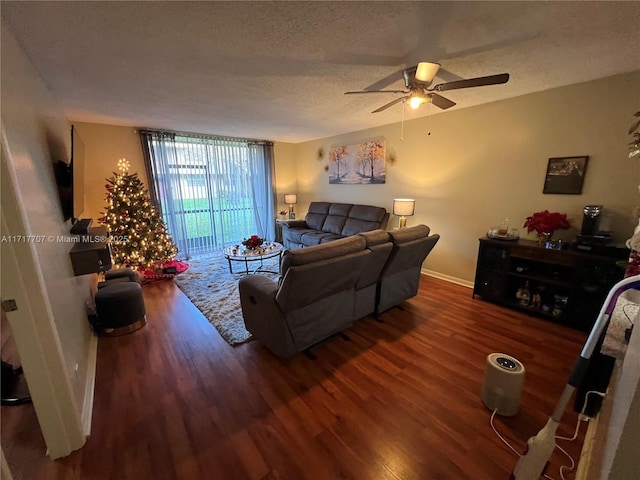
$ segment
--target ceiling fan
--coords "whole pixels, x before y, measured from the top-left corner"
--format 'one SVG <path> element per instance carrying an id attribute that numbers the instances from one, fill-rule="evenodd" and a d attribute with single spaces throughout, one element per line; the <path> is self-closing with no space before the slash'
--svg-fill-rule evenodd
<path id="1" fill-rule="evenodd" d="M 406 90 L 371 90 L 349 91 L 344 94 L 389 93 L 398 93 L 407 94 L 380 107 L 371 113 L 376 113 L 384 110 L 400 102 L 409 102 L 410 106 L 414 109 L 425 103 L 432 103 L 443 110 L 452 107 L 457 104 L 434 92 L 506 83 L 509 79 L 509 74 L 505 73 L 443 83 L 430 87 L 440 67 L 439 63 L 425 62 L 420 62 L 416 66 L 410 67 L 402 71 Z"/>

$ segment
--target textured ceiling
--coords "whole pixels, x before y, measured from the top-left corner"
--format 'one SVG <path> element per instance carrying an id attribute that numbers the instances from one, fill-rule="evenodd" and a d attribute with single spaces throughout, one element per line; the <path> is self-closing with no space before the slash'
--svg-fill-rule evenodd
<path id="1" fill-rule="evenodd" d="M 50 89 L 54 92 L 70 120 L 147 127 L 298 142 L 401 121 L 402 103 L 377 114 L 370 111 L 396 98 L 396 94 L 342 95 L 345 91 L 377 86 L 404 88 L 399 70 L 425 60 L 443 64 L 435 83 L 507 72 L 512 75 L 508 84 L 445 92 L 445 96 L 457 103 L 456 109 L 640 69 L 640 2 L 158 2 L 2 2 L 1 15 Z M 405 119 L 441 112 L 437 107 L 426 106 L 414 111 L 407 109 Z"/>

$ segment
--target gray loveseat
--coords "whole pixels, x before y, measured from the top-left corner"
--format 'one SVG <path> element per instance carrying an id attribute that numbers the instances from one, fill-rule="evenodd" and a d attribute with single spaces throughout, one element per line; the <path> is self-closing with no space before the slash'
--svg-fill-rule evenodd
<path id="1" fill-rule="evenodd" d="M 311 202 L 305 220 L 292 220 L 283 223 L 282 234 L 284 246 L 289 249 L 296 249 L 325 243 L 364 232 L 379 229 L 386 229 L 389 215 L 385 208 L 373 206 L 323 202 Z"/>

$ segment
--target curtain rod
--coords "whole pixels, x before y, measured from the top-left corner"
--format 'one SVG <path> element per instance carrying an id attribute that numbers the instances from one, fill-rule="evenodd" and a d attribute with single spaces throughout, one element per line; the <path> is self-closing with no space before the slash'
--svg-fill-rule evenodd
<path id="1" fill-rule="evenodd" d="M 138 128 L 136 129 L 139 133 L 154 134 L 160 134 L 176 136 L 182 136 L 190 138 L 195 138 L 213 140 L 218 140 L 242 142 L 251 145 L 263 145 L 272 146 L 273 142 L 272 141 L 256 139 L 224 136 L 218 135 L 202 134 L 191 132 L 164 130 L 145 128 Z"/>

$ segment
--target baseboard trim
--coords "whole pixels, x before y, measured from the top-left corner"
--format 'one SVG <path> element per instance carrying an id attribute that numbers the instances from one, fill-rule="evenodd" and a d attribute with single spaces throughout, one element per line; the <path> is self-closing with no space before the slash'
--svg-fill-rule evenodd
<path id="1" fill-rule="evenodd" d="M 82 410 L 81 419 L 84 434 L 87 438 L 91 432 L 91 428 L 93 407 L 95 390 L 95 384 L 97 364 L 97 355 L 98 337 L 92 334 L 89 345 L 89 352 L 87 362 L 87 370 L 84 399 Z"/>
<path id="2" fill-rule="evenodd" d="M 598 413 L 595 417 L 590 420 L 585 435 L 580 457 L 577 461 L 577 467 L 575 476 L 575 480 L 587 480 L 590 478 L 595 478 L 593 470 L 595 470 L 593 463 L 594 461 L 593 455 L 594 451 L 594 446 L 596 442 L 596 438 L 598 431 L 598 423 L 600 416 Z"/>
<path id="3" fill-rule="evenodd" d="M 469 281 L 448 275 L 426 269 L 422 269 L 421 272 L 422 274 L 444 280 L 448 282 L 463 286 L 469 288 L 474 288 L 474 283 Z"/>

